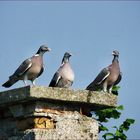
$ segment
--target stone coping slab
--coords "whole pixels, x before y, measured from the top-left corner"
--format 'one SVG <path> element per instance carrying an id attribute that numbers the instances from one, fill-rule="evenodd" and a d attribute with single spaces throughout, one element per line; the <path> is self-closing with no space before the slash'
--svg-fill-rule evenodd
<path id="1" fill-rule="evenodd" d="M 117 104 L 117 96 L 113 94 L 108 93 L 91 91 L 85 90 L 77 90 L 62 88 L 57 88 L 38 86 L 25 86 L 27 87 L 23 87 L 6 91 L 0 92 L 0 108 L 3 108 L 14 104 L 27 103 L 31 103 L 31 101 L 39 101 L 39 100 L 56 102 L 58 103 L 59 102 L 63 104 L 69 104 L 71 103 L 76 105 L 89 106 L 98 109 L 102 109 L 111 107 L 115 107 Z"/>

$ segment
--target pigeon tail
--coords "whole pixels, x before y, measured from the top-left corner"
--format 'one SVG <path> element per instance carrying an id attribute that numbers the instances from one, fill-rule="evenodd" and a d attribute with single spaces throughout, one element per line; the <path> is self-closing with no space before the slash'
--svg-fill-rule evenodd
<path id="1" fill-rule="evenodd" d="M 86 87 L 86 90 L 95 91 L 100 91 L 103 87 L 103 83 L 98 84 L 94 83 L 96 82 L 94 81 Z"/>
<path id="2" fill-rule="evenodd" d="M 18 79 L 17 78 L 13 78 L 11 79 L 10 79 L 1 86 L 8 88 L 9 87 L 10 87 L 18 81 Z"/>
<path id="3" fill-rule="evenodd" d="M 97 91 L 99 88 L 100 87 L 92 83 L 85 89 L 88 90 L 93 91 Z"/>

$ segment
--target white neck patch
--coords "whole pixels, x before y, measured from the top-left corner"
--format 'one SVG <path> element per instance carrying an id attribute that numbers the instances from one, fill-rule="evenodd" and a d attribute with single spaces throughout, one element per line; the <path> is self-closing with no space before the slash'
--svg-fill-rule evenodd
<path id="1" fill-rule="evenodd" d="M 35 54 L 34 56 L 39 56 L 39 54 Z"/>

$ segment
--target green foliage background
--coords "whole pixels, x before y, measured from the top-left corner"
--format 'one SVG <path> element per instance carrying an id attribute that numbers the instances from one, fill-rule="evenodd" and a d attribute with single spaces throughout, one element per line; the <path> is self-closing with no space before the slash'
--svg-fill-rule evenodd
<path id="1" fill-rule="evenodd" d="M 119 119 L 121 115 L 121 111 L 125 110 L 124 109 L 123 105 L 121 105 L 114 108 L 107 109 L 96 111 L 95 110 L 95 114 L 93 116 L 95 119 L 99 121 L 99 132 L 103 132 L 105 133 L 101 136 L 106 140 L 126 140 L 127 138 L 127 137 L 125 133 L 125 132 L 129 130 L 130 126 L 130 125 L 134 124 L 135 120 L 133 119 L 128 118 L 119 125 L 121 126 L 113 126 L 111 127 L 115 129 L 114 133 L 109 130 L 105 125 L 102 125 L 108 122 L 109 122 L 110 119 Z M 118 89 L 121 87 L 117 86 L 114 86 L 113 89 L 113 94 L 118 95 Z"/>

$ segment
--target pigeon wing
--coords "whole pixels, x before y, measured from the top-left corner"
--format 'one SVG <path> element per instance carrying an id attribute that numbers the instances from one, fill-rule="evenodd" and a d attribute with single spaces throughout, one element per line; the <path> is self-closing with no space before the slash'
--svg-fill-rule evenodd
<path id="1" fill-rule="evenodd" d="M 12 76 L 19 76 L 17 77 L 24 75 L 25 72 L 32 66 L 32 62 L 31 59 L 26 59 L 18 68 Z"/>
<path id="2" fill-rule="evenodd" d="M 114 85 L 116 85 L 121 81 L 122 77 L 122 73 L 120 73 L 117 80 L 115 81 Z"/>
<path id="3" fill-rule="evenodd" d="M 53 77 L 49 85 L 49 87 L 55 87 L 60 79 L 61 77 L 58 72 L 56 72 Z"/>
<path id="4" fill-rule="evenodd" d="M 86 89 L 89 90 L 95 90 L 96 89 L 98 85 L 102 84 L 103 81 L 109 76 L 110 72 L 108 68 L 104 68 L 97 76 L 92 83 L 89 84 Z"/>

